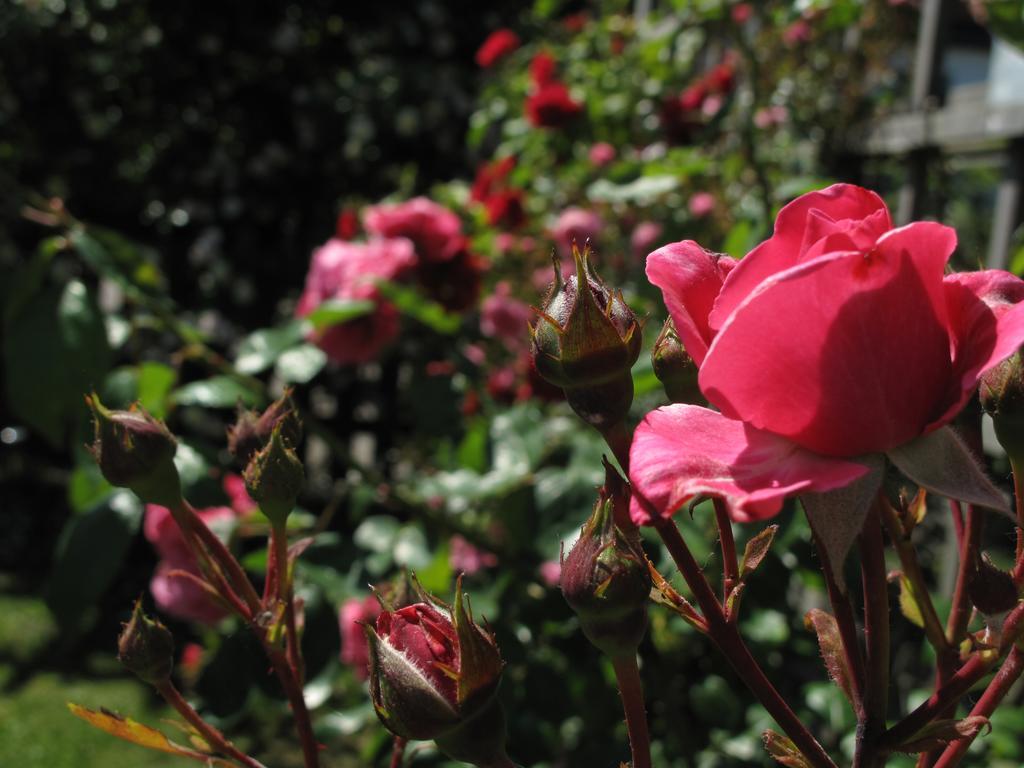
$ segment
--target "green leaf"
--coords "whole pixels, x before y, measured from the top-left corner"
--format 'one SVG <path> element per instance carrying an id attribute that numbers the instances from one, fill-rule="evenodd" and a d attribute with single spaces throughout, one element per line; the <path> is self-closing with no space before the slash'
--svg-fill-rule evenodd
<path id="1" fill-rule="evenodd" d="M 258 405 L 262 399 L 259 393 L 233 376 L 222 375 L 188 384 L 176 390 L 172 396 L 175 403 L 179 405 L 191 405 L 209 408 L 223 408 L 235 406 L 239 401 L 250 406 Z"/>
<path id="2" fill-rule="evenodd" d="M 414 319 L 438 333 L 446 335 L 451 335 L 458 331 L 461 324 L 461 319 L 459 315 L 447 312 L 441 305 L 421 295 L 415 288 L 384 281 L 379 281 L 377 285 L 380 292 L 396 306 L 401 313 Z"/>
<path id="3" fill-rule="evenodd" d="M 924 727 L 909 740 L 895 747 L 896 751 L 912 754 L 933 750 L 958 740 L 966 738 L 973 739 L 983 727 L 992 728 L 986 716 L 974 715 L 961 720 L 945 719 L 935 721 Z"/>
<path id="4" fill-rule="evenodd" d="M 740 579 L 744 580 L 758 567 L 767 555 L 778 530 L 778 525 L 770 525 L 748 541 L 745 548 L 740 569 Z"/>
<path id="5" fill-rule="evenodd" d="M 411 524 L 402 527 L 395 537 L 393 547 L 394 560 L 397 565 L 414 570 L 426 567 L 431 563 L 432 557 L 425 535 L 419 526 Z"/>
<path id="6" fill-rule="evenodd" d="M 328 358 L 324 351 L 312 344 L 303 344 L 286 351 L 279 356 L 275 368 L 275 375 L 286 382 L 291 383 L 305 384 L 314 378 L 325 366 Z"/>
<path id="7" fill-rule="evenodd" d="M 900 592 L 899 595 L 899 605 L 902 613 L 909 621 L 919 627 L 924 627 L 924 621 L 919 604 L 912 585 L 910 581 L 901 573 L 899 577 Z"/>
<path id="8" fill-rule="evenodd" d="M 398 521 L 391 517 L 380 515 L 374 515 L 363 520 L 353 533 L 353 540 L 356 545 L 364 549 L 377 553 L 389 552 L 398 534 L 399 526 Z"/>
<path id="9" fill-rule="evenodd" d="M 587 198 L 595 202 L 625 202 L 641 204 L 647 204 L 677 189 L 681 183 L 678 175 L 659 175 L 643 176 L 625 184 L 616 184 L 605 179 L 600 179 L 589 186 L 587 190 Z"/>
<path id="10" fill-rule="evenodd" d="M 138 370 L 137 397 L 143 408 L 156 418 L 161 419 L 166 416 L 168 396 L 177 379 L 177 370 L 165 364 L 157 362 L 145 362 L 140 365 Z"/>
<path id="11" fill-rule="evenodd" d="M 789 738 L 771 730 L 766 730 L 763 735 L 763 743 L 770 756 L 778 763 L 789 768 L 811 768 L 811 763 L 806 759 Z"/>
<path id="12" fill-rule="evenodd" d="M 283 353 L 300 342 L 303 337 L 303 321 L 293 320 L 280 327 L 259 330 L 250 334 L 240 343 L 235 361 L 235 368 L 239 373 L 248 374 L 259 373 L 274 364 Z"/>
<path id="13" fill-rule="evenodd" d="M 99 387 L 109 367 L 110 351 L 102 316 L 93 295 L 82 282 L 73 279 L 64 286 L 51 286 L 38 295 L 5 325 L 3 357 L 8 401 L 15 414 L 55 446 L 61 446 L 71 423 L 84 412 L 83 393 Z"/>
<path id="14" fill-rule="evenodd" d="M 848 665 L 837 623 L 834 617 L 826 612 L 818 609 L 809 610 L 804 618 L 805 627 L 815 632 L 818 640 L 819 648 L 829 676 L 840 689 L 851 703 L 853 702 L 853 682 L 852 673 Z"/>
<path id="15" fill-rule="evenodd" d="M 317 330 L 364 316 L 372 312 L 375 307 L 374 302 L 369 300 L 330 300 L 322 303 L 318 306 L 304 318 L 313 328 Z"/>
<path id="16" fill-rule="evenodd" d="M 61 533 L 57 544 L 52 571 L 45 592 L 46 603 L 65 631 L 74 632 L 86 630 L 95 619 L 96 605 L 120 570 L 122 561 L 142 520 L 142 506 L 136 497 L 128 491 L 119 488 L 91 509 L 70 519 Z"/>

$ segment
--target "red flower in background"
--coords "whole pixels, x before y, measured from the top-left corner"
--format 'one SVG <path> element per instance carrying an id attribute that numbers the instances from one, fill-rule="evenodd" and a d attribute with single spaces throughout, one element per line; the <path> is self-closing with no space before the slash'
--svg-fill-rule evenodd
<path id="1" fill-rule="evenodd" d="M 369 676 L 369 646 L 363 624 L 373 623 L 382 611 L 380 604 L 373 595 L 362 598 L 351 598 L 345 601 L 339 610 L 339 627 L 341 639 L 340 661 L 349 666 L 360 680 L 366 680 Z"/>
<path id="2" fill-rule="evenodd" d="M 475 58 L 477 64 L 482 68 L 489 68 L 493 66 L 499 61 L 518 49 L 520 45 L 520 38 L 511 29 L 503 28 L 495 31 L 488 36 L 476 53 Z"/>
<path id="3" fill-rule="evenodd" d="M 551 128 L 560 128 L 571 122 L 583 111 L 583 104 L 572 99 L 566 86 L 559 82 L 549 82 L 527 97 L 526 104 L 526 112 L 529 122 L 536 127 Z"/>
<path id="4" fill-rule="evenodd" d="M 529 68 L 530 77 L 535 85 L 539 87 L 549 83 L 555 81 L 556 68 L 556 64 L 555 60 L 551 54 L 545 51 L 541 51 L 536 54 L 531 61 Z"/>
<path id="5" fill-rule="evenodd" d="M 382 204 L 369 207 L 364 214 L 365 227 L 370 234 L 386 238 L 407 238 L 413 243 L 417 256 L 423 261 L 442 261 L 452 254 L 450 243 L 461 235 L 461 222 L 455 213 L 425 197 L 418 197 L 396 204 Z"/>
<path id="6" fill-rule="evenodd" d="M 469 251 L 468 239 L 460 237 L 449 244 L 448 252 L 443 260 L 434 262 L 420 262 L 416 271 L 418 281 L 429 296 L 450 311 L 457 312 L 464 311 L 474 306 L 479 296 L 482 273 L 487 269 L 487 261 L 480 256 Z"/>
<path id="7" fill-rule="evenodd" d="M 470 193 L 470 199 L 475 202 L 485 202 L 494 193 L 506 187 L 506 179 L 516 166 L 516 158 L 510 155 L 489 163 L 483 164 L 478 168 Z"/>
<path id="8" fill-rule="evenodd" d="M 360 232 L 360 225 L 358 215 L 353 209 L 345 208 L 339 213 L 336 224 L 336 237 L 342 240 L 351 240 L 358 236 Z"/>
<path id="9" fill-rule="evenodd" d="M 552 229 L 552 235 L 559 252 L 564 259 L 571 256 L 574 242 L 581 250 L 588 241 L 593 245 L 599 238 L 604 226 L 603 220 L 596 212 L 578 207 L 570 207 L 560 213 Z"/>
<path id="10" fill-rule="evenodd" d="M 526 220 L 526 214 L 524 206 L 524 192 L 520 189 L 507 189 L 493 194 L 484 202 L 488 216 L 488 222 L 491 226 L 509 229 L 515 229 L 523 225 Z"/>
<path id="11" fill-rule="evenodd" d="M 411 241 L 403 238 L 373 239 L 365 243 L 350 243 L 334 238 L 314 251 L 304 290 L 296 309 L 296 316 L 304 317 L 325 301 L 332 299 L 347 300 L 370 300 L 375 306 L 369 314 L 313 332 L 312 340 L 338 364 L 357 364 L 375 359 L 381 351 L 398 334 L 399 318 L 397 310 L 382 298 L 376 285 L 377 280 L 397 280 L 416 264 L 416 255 Z"/>
<path id="12" fill-rule="evenodd" d="M 225 607 L 212 598 L 194 579 L 202 579 L 198 563 L 187 546 L 180 530 L 167 507 L 147 504 L 143 528 L 144 536 L 153 546 L 160 558 L 150 582 L 150 590 L 159 609 L 165 613 L 178 619 L 206 624 L 215 624 L 227 615 Z M 235 513 L 230 507 L 213 507 L 196 511 L 199 518 L 209 526 L 215 529 L 231 524 L 237 518 Z"/>

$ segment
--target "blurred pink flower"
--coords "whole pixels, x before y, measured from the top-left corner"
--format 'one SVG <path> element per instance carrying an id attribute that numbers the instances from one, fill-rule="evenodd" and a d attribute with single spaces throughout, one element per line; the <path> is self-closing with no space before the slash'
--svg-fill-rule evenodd
<path id="1" fill-rule="evenodd" d="M 416 257 L 410 239 L 373 239 L 365 243 L 353 243 L 332 239 L 314 251 L 304 290 L 296 309 L 296 316 L 304 317 L 325 301 L 332 299 L 347 300 L 370 300 L 376 303 L 374 309 L 367 315 L 314 332 L 311 339 L 336 362 L 342 364 L 355 364 L 375 359 L 379 353 L 398 333 L 399 319 L 397 310 L 381 298 L 375 280 L 396 280 L 415 265 Z"/>
<path id="2" fill-rule="evenodd" d="M 721 109 L 724 103 L 724 98 L 718 94 L 710 94 L 705 99 L 702 105 L 701 110 L 702 114 L 707 117 L 714 117 Z"/>
<path id="3" fill-rule="evenodd" d="M 539 568 L 539 574 L 543 582 L 550 587 L 555 587 L 559 585 L 561 573 L 561 565 L 559 561 L 555 560 L 550 560 L 542 563 Z"/>
<path id="4" fill-rule="evenodd" d="M 705 192 L 699 192 L 690 197 L 688 204 L 688 208 L 692 216 L 697 218 L 701 218 L 711 213 L 717 205 L 714 197 L 711 193 Z"/>
<path id="5" fill-rule="evenodd" d="M 532 315 L 528 305 L 512 296 L 510 284 L 506 281 L 501 281 L 495 285 L 494 292 L 483 301 L 481 308 L 480 328 L 483 335 L 502 340 L 511 349 L 515 350 L 526 345 L 528 337 L 527 327 Z"/>
<path id="6" fill-rule="evenodd" d="M 603 227 L 603 220 L 596 212 L 578 207 L 571 207 L 561 211 L 552 229 L 552 235 L 559 252 L 565 258 L 571 257 L 572 247 L 574 241 L 581 250 L 588 241 L 592 244 L 598 240 Z"/>
<path id="7" fill-rule="evenodd" d="M 809 41 L 812 35 L 813 30 L 810 24 L 804 19 L 798 19 L 791 24 L 783 31 L 782 36 L 783 42 L 788 46 L 793 47 L 801 43 Z"/>
<path id="8" fill-rule="evenodd" d="M 150 590 L 159 609 L 165 613 L 179 619 L 213 625 L 226 615 L 224 607 L 217 602 L 198 584 L 186 576 L 174 575 L 175 570 L 201 578 L 198 564 L 188 548 L 180 530 L 173 518 L 169 509 L 156 505 L 147 505 L 143 527 L 144 535 L 161 557 L 150 582 Z M 235 519 L 235 513 L 230 507 L 213 507 L 197 510 L 197 515 L 209 526 L 215 529 Z"/>
<path id="9" fill-rule="evenodd" d="M 369 233 L 384 238 L 406 238 L 413 243 L 417 256 L 424 261 L 439 261 L 451 258 L 450 243 L 461 235 L 461 221 L 455 213 L 425 197 L 418 197 L 400 203 L 392 204 L 381 204 L 369 207 L 364 214 L 364 224 Z"/>
<path id="10" fill-rule="evenodd" d="M 761 129 L 765 129 L 785 123 L 788 118 L 788 111 L 786 107 L 781 105 L 773 105 L 758 109 L 755 113 L 753 117 L 754 124 Z"/>
<path id="11" fill-rule="evenodd" d="M 475 54 L 476 63 L 482 68 L 489 68 L 516 50 L 520 44 L 520 38 L 511 29 L 501 28 L 490 34 Z"/>
<path id="12" fill-rule="evenodd" d="M 232 509 L 240 516 L 246 516 L 255 510 L 258 506 L 249 494 L 246 488 L 244 479 L 239 474 L 229 473 L 224 475 L 222 482 L 223 490 L 229 498 Z"/>
<path id="13" fill-rule="evenodd" d="M 343 603 L 339 611 L 339 627 L 341 639 L 340 661 L 351 667 L 358 679 L 364 680 L 368 679 L 369 653 L 368 642 L 362 623 L 372 623 L 381 612 L 380 604 L 373 595 L 362 598 L 350 598 Z"/>
<path id="14" fill-rule="evenodd" d="M 495 554 L 478 548 L 459 534 L 454 534 L 449 540 L 449 564 L 454 573 L 462 573 L 470 576 L 486 568 L 493 567 L 498 564 L 498 559 Z"/>
<path id="15" fill-rule="evenodd" d="M 746 2 L 742 2 L 732 6 L 730 13 L 733 22 L 737 24 L 743 24 L 750 19 L 753 11 L 751 4 Z"/>
<path id="16" fill-rule="evenodd" d="M 663 228 L 659 223 L 650 220 L 641 222 L 634 228 L 630 239 L 633 256 L 638 259 L 645 258 L 657 243 L 662 234 Z"/>
<path id="17" fill-rule="evenodd" d="M 588 154 L 589 159 L 592 165 L 596 167 L 603 167 L 611 163 L 615 158 L 617 153 L 615 147 L 611 144 L 607 142 L 597 142 L 590 147 Z"/>

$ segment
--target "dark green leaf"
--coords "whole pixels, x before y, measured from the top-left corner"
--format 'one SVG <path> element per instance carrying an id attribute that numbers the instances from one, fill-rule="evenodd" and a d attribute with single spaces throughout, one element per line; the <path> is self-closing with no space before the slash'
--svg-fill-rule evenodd
<path id="1" fill-rule="evenodd" d="M 173 392 L 173 400 L 179 405 L 192 405 L 209 408 L 223 408 L 235 406 L 239 401 L 250 406 L 258 405 L 262 399 L 259 393 L 234 377 L 224 375 L 188 384 Z"/>
<path id="2" fill-rule="evenodd" d="M 305 384 L 314 378 L 323 368 L 327 362 L 327 354 L 313 344 L 303 344 L 282 353 L 278 359 L 275 368 L 275 375 L 284 381 L 290 383 Z"/>
<path id="3" fill-rule="evenodd" d="M 461 319 L 459 315 L 447 312 L 441 305 L 421 295 L 415 288 L 382 281 L 377 284 L 380 291 L 386 297 L 398 308 L 401 313 L 414 319 L 441 334 L 450 335 L 455 333 L 461 325 Z"/>
<path id="4" fill-rule="evenodd" d="M 375 306 L 374 302 L 367 300 L 330 300 L 322 303 L 308 315 L 304 319 L 317 330 L 364 316 L 372 312 Z"/>
<path id="5" fill-rule="evenodd" d="M 235 367 L 240 373 L 247 374 L 259 373 L 274 364 L 283 353 L 300 342 L 303 337 L 303 324 L 301 320 L 293 320 L 280 327 L 259 330 L 250 334 L 240 343 L 235 361 Z"/>

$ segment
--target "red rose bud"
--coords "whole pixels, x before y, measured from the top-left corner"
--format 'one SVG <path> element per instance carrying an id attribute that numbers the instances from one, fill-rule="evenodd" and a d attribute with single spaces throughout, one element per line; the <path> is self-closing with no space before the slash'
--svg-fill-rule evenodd
<path id="1" fill-rule="evenodd" d="M 460 578 L 452 611 L 442 604 L 435 605 L 424 602 L 381 613 L 374 626 L 365 625 L 370 647 L 370 690 L 376 712 L 386 728 L 399 737 L 419 740 L 436 739 L 440 748 L 451 757 L 480 766 L 500 766 L 508 764 L 504 751 L 504 720 L 495 697 L 503 664 L 493 636 L 474 623 L 465 603 Z"/>
<path id="2" fill-rule="evenodd" d="M 247 490 L 274 527 L 279 529 L 284 527 L 286 519 L 294 507 L 305 481 L 303 465 L 283 436 L 284 425 L 280 423 L 274 429 L 269 443 L 252 457 L 243 474 Z"/>
<path id="3" fill-rule="evenodd" d="M 235 424 L 228 429 L 228 449 L 242 465 L 248 464 L 254 454 L 266 445 L 276 427 L 281 424 L 282 437 L 288 446 L 294 449 L 300 443 L 302 436 L 302 424 L 291 396 L 291 388 L 285 390 L 284 394 L 261 414 L 255 411 L 240 410 Z"/>
<path id="4" fill-rule="evenodd" d="M 636 533 L 626 534 L 615 523 L 616 500 L 625 507 L 624 483 L 606 463 L 606 483 L 590 517 L 585 524 L 575 545 L 561 565 L 561 588 L 566 601 L 577 615 L 585 635 L 599 650 L 613 658 L 634 655 L 647 627 L 647 605 L 652 584 L 647 565 Z"/>
<path id="5" fill-rule="evenodd" d="M 571 406 L 583 420 L 602 431 L 624 419 L 632 402 L 633 388 L 631 369 L 639 354 L 642 342 L 641 324 L 619 293 L 613 294 L 588 267 L 588 248 L 581 254 L 574 244 L 573 253 L 577 271 L 575 280 L 563 281 L 557 261 L 555 265 L 556 278 L 536 325 L 532 329 L 532 351 L 536 369 L 544 379 L 562 388 Z"/>
<path id="6" fill-rule="evenodd" d="M 129 488 L 145 503 L 173 506 L 179 502 L 181 496 L 179 475 L 173 461 L 177 445 L 173 436 L 163 423 L 155 419 L 137 405 L 128 411 L 107 410 L 94 392 L 86 400 L 93 413 L 95 433 L 94 442 L 90 449 L 106 480 L 114 486 Z"/>
<path id="7" fill-rule="evenodd" d="M 979 391 L 981 403 L 986 412 L 992 417 L 997 438 L 1012 460 L 1018 463 L 1024 461 L 1024 364 L 1019 351 L 981 376 Z"/>
<path id="8" fill-rule="evenodd" d="M 169 630 L 157 620 L 149 618 L 142 612 L 141 599 L 136 601 L 130 621 L 125 623 L 118 640 L 118 660 L 127 669 L 146 683 L 154 685 L 164 682 L 169 678 L 173 667 L 173 655 L 174 647 L 173 638 Z"/>
<path id="9" fill-rule="evenodd" d="M 672 403 L 702 403 L 704 399 L 698 385 L 699 368 L 683 345 L 676 331 L 673 320 L 670 316 L 665 323 L 652 349 L 651 355 L 654 373 L 662 384 L 666 394 Z"/>
<path id="10" fill-rule="evenodd" d="M 1011 575 L 995 566 L 987 554 L 983 554 L 977 560 L 968 582 L 968 595 L 972 603 L 983 615 L 990 616 L 1006 613 L 1017 605 L 1019 597 L 1018 590 Z"/>

